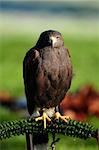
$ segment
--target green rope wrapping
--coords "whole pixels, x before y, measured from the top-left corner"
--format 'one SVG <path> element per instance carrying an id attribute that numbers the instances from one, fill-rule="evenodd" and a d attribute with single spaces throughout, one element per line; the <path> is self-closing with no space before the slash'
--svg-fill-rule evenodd
<path id="1" fill-rule="evenodd" d="M 63 120 L 56 120 L 52 119 L 50 123 L 49 121 L 47 124 L 47 128 L 45 130 L 44 128 L 43 121 L 40 121 L 42 120 L 36 122 L 35 119 L 27 118 L 28 119 L 23 119 L 18 121 L 18 120 L 6 122 L 4 122 L 1 124 L 0 125 L 0 140 L 12 137 L 13 136 L 26 134 L 24 133 L 42 133 L 46 132 L 51 133 L 55 132 L 56 133 L 60 133 L 65 135 L 79 138 L 84 139 L 86 139 L 92 137 L 97 138 L 97 131 L 93 126 L 88 124 L 89 123 L 78 122 L 74 120 L 68 120 L 68 122 L 67 123 L 62 121 Z"/>

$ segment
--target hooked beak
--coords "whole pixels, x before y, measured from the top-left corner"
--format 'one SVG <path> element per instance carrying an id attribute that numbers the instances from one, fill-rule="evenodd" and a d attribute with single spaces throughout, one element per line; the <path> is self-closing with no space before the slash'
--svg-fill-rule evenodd
<path id="1" fill-rule="evenodd" d="M 51 46 L 54 47 L 54 46 L 57 41 L 56 37 L 52 36 L 50 38 Z"/>

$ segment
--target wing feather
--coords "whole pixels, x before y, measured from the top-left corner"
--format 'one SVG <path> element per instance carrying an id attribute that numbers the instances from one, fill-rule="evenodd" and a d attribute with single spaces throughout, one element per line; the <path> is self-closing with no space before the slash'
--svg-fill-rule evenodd
<path id="1" fill-rule="evenodd" d="M 35 107 L 36 103 L 35 99 L 36 97 L 35 98 L 36 94 L 36 90 L 35 75 L 38 67 L 39 53 L 36 49 L 31 48 L 33 49 L 31 49 L 27 52 L 25 57 L 23 61 L 23 76 L 25 88 L 25 92 L 27 100 L 27 105 L 29 113 L 32 114 L 36 106 Z"/>

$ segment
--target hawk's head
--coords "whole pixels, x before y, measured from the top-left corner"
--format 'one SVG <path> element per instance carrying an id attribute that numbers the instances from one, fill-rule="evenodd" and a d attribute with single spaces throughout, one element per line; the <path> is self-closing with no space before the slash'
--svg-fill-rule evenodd
<path id="1" fill-rule="evenodd" d="M 64 45 L 63 39 L 61 33 L 60 33 L 57 31 L 51 30 L 46 31 L 42 32 L 40 36 L 36 45 L 38 48 L 42 48 L 48 46 L 50 46 L 54 48 L 59 48 Z"/>

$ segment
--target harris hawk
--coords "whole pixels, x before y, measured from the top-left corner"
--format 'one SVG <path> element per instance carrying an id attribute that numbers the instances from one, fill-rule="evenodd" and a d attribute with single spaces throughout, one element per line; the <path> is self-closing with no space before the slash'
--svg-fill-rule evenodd
<path id="1" fill-rule="evenodd" d="M 36 120 L 44 120 L 44 128 L 46 128 L 46 120 L 51 121 L 51 118 L 54 114 L 58 120 L 60 118 L 67 122 L 66 117 L 67 116 L 61 116 L 61 115 L 56 109 L 56 107 L 60 104 L 64 97 L 65 97 L 66 93 L 70 87 L 72 78 L 72 67 L 70 55 L 67 48 L 64 47 L 64 41 L 62 36 L 60 32 L 52 30 L 50 30 L 42 32 L 35 46 L 32 48 L 27 52 L 23 62 L 23 76 L 24 80 L 25 92 L 27 100 L 27 106 L 30 116 L 34 116 L 37 117 Z M 33 141 L 35 145 L 45 143 L 49 142 L 48 141 L 48 135 L 43 135 L 37 134 L 39 135 L 33 135 L 34 137 L 34 141 Z"/>

